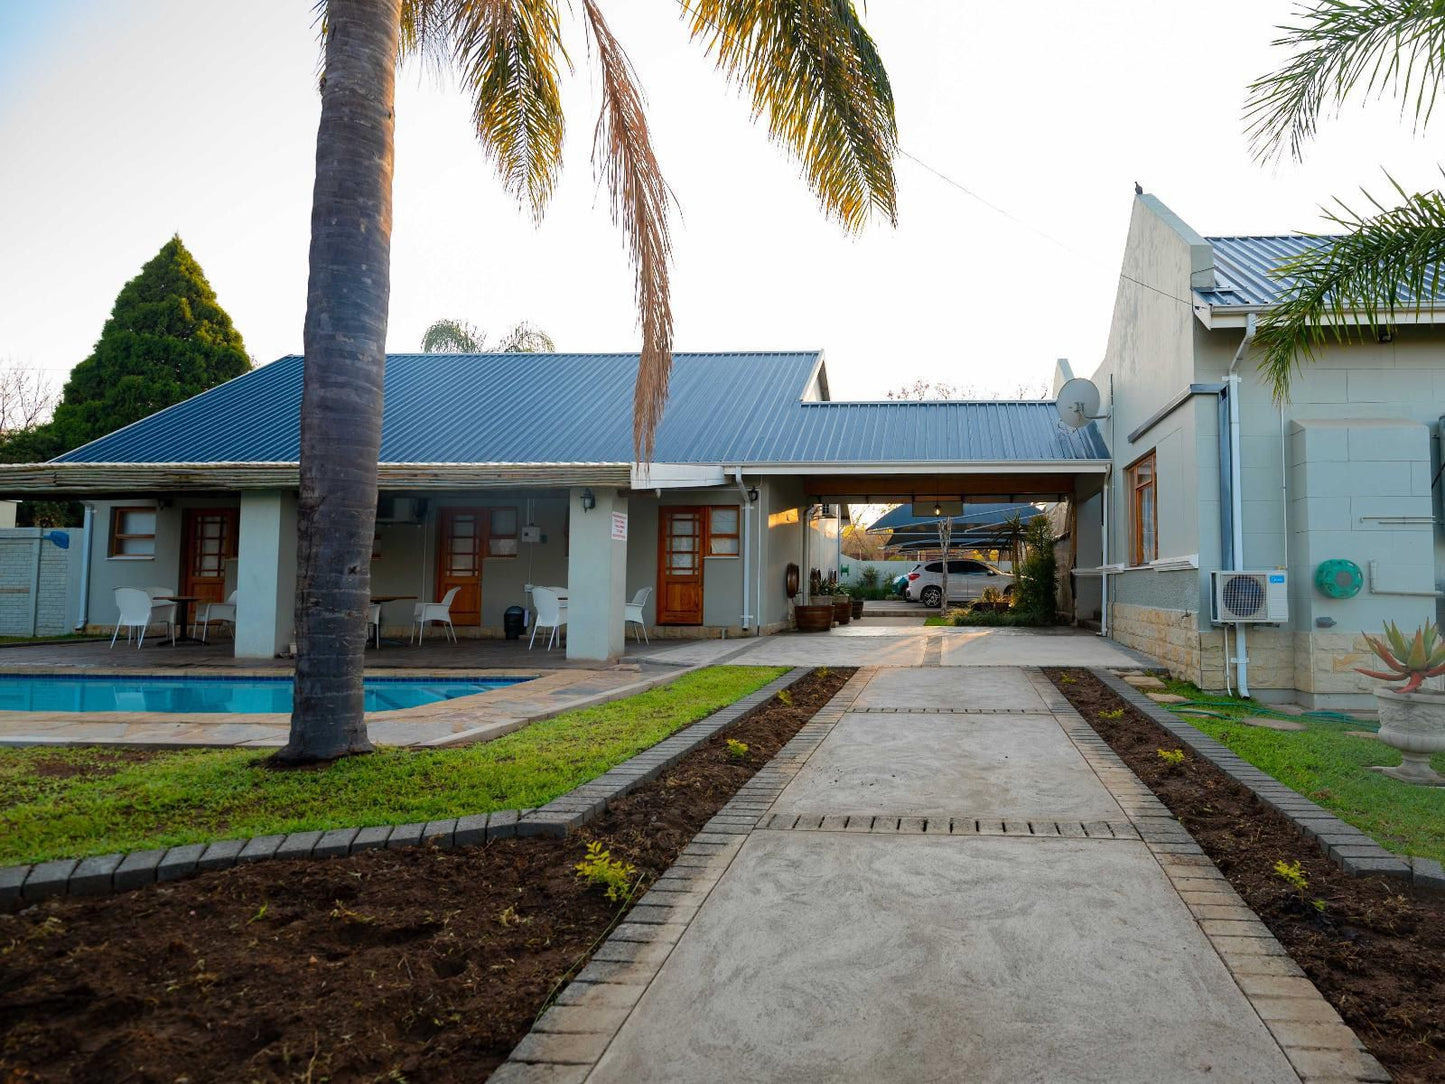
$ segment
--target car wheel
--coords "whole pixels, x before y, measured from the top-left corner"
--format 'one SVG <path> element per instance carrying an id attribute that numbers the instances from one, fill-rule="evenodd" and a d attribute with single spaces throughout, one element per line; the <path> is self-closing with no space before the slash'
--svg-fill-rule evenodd
<path id="1" fill-rule="evenodd" d="M 934 586 L 928 586 L 923 589 L 920 594 L 920 600 L 926 607 L 935 608 L 941 606 L 942 596 L 941 588 Z"/>
<path id="2" fill-rule="evenodd" d="M 1004 588 L 1003 594 L 1005 598 L 1012 598 L 1014 591 L 1014 585 L 1010 584 Z"/>

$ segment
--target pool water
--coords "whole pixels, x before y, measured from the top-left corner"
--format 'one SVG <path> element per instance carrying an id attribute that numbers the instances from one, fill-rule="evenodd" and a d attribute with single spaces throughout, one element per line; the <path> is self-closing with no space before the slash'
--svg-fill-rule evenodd
<path id="1" fill-rule="evenodd" d="M 292 677 L 208 677 L 0 675 L 0 711 L 211 713 L 289 713 L 292 709 Z M 443 680 L 422 680 L 402 678 L 367 678 L 364 683 L 364 708 L 368 712 L 411 708 L 517 684 L 529 678 L 499 678 Z"/>

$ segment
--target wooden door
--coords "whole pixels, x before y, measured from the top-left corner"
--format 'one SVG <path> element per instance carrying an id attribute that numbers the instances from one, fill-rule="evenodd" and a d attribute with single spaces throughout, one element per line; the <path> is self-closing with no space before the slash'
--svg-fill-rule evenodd
<path id="1" fill-rule="evenodd" d="M 660 507 L 659 564 L 657 618 L 659 625 L 701 625 L 703 610 L 703 548 L 704 542 L 703 509 L 695 507 Z"/>
<path id="2" fill-rule="evenodd" d="M 223 602 L 226 596 L 225 576 L 227 562 L 236 557 L 239 520 L 239 507 L 202 509 L 196 508 L 185 510 L 183 525 L 182 571 L 180 593 L 196 597 L 204 601 Z"/>
<path id="3" fill-rule="evenodd" d="M 485 537 L 486 509 L 443 506 L 440 510 L 439 523 L 436 592 L 435 600 L 439 601 L 455 586 L 459 591 L 451 606 L 452 622 L 459 626 L 479 626 L 481 609 L 482 557 L 486 550 Z"/>

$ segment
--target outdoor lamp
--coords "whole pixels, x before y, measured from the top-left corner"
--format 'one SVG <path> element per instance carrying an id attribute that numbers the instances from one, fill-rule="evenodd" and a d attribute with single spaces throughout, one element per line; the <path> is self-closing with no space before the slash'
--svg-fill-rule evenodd
<path id="1" fill-rule="evenodd" d="M 941 504 L 936 502 L 933 509 L 933 514 L 936 516 L 941 516 L 942 513 Z"/>
<path id="2" fill-rule="evenodd" d="M 748 488 L 747 493 L 748 501 L 751 503 L 756 503 L 759 498 L 759 491 L 756 485 Z"/>
<path id="3" fill-rule="evenodd" d="M 590 488 L 584 488 L 580 496 L 581 505 L 584 512 L 592 510 L 596 504 L 595 496 Z"/>

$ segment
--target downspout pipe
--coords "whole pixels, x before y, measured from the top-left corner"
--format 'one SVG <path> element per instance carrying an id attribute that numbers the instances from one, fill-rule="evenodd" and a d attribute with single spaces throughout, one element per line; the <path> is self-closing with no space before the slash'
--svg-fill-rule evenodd
<path id="1" fill-rule="evenodd" d="M 77 619 L 74 626 L 75 631 L 83 631 L 88 623 L 89 600 L 91 580 L 92 541 L 94 518 L 94 506 L 90 503 L 85 503 L 82 531 L 81 550 L 82 554 Z"/>
<path id="2" fill-rule="evenodd" d="M 733 472 L 740 499 L 739 515 L 740 521 L 742 572 L 742 612 L 740 616 L 740 625 L 745 634 L 750 630 L 752 619 L 750 600 L 752 536 L 750 522 L 751 505 L 741 468 L 736 468 Z"/>
<path id="3" fill-rule="evenodd" d="M 1231 571 L 1243 571 L 1243 538 L 1240 439 L 1240 400 L 1242 380 L 1237 370 L 1253 341 L 1257 331 L 1257 315 L 1252 313 L 1248 315 L 1244 337 L 1231 362 L 1227 376 L 1229 388 L 1230 505 L 1231 513 Z M 1246 625 L 1236 622 L 1236 652 L 1234 660 L 1239 697 L 1249 698 L 1247 639 Z"/>

